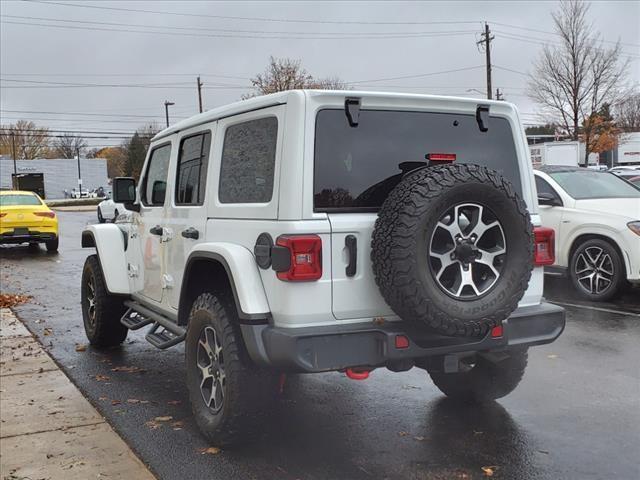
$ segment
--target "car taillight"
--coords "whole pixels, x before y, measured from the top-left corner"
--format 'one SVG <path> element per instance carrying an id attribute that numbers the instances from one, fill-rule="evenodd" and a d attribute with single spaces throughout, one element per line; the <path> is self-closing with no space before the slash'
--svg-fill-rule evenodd
<path id="1" fill-rule="evenodd" d="M 277 276 L 280 280 L 287 281 L 309 281 L 318 280 L 322 275 L 322 241 L 320 237 L 316 235 L 282 235 L 276 239 L 276 245 L 283 247 L 289 250 L 290 258 L 289 269 L 277 272 Z"/>
<path id="2" fill-rule="evenodd" d="M 55 218 L 55 213 L 51 211 L 47 211 L 49 212 L 34 212 L 34 215 L 42 217 Z"/>
<path id="3" fill-rule="evenodd" d="M 555 235 L 553 229 L 545 227 L 535 227 L 534 230 L 535 245 L 534 258 L 534 264 L 538 266 L 551 265 L 555 263 L 555 241 L 554 239 Z"/>

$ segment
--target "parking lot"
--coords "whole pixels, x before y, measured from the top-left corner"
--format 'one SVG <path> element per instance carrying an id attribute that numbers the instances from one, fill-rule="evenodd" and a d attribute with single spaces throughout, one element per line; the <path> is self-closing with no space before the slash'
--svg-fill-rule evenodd
<path id="1" fill-rule="evenodd" d="M 519 388 L 506 398 L 484 407 L 461 406 L 447 400 L 431 383 L 426 373 L 418 369 L 396 374 L 377 369 L 366 382 L 354 382 L 337 373 L 289 377 L 280 401 L 265 420 L 261 435 L 242 448 L 214 453 L 199 433 L 192 419 L 185 390 L 182 345 L 161 353 L 145 341 L 142 332 L 131 332 L 123 347 L 107 351 L 86 348 L 80 305 L 80 276 L 85 257 L 92 251 L 79 247 L 82 226 L 96 221 L 95 212 L 59 212 L 61 236 L 59 255 L 47 254 L 43 248 L 9 247 L 0 249 L 2 291 L 33 295 L 33 301 L 15 308 L 18 315 L 46 346 L 58 364 L 159 478 L 398 479 L 484 478 L 489 470 L 495 478 L 541 479 L 608 478 L 631 479 L 640 477 L 640 300 L 637 288 L 610 304 L 590 305 L 579 301 L 563 279 L 549 279 L 545 293 L 548 299 L 563 304 L 567 310 L 567 328 L 555 343 L 530 350 L 529 367 Z"/>

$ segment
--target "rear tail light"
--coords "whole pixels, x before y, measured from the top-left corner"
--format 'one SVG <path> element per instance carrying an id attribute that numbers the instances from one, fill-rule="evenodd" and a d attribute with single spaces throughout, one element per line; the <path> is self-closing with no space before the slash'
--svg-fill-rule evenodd
<path id="1" fill-rule="evenodd" d="M 42 217 L 53 218 L 56 216 L 54 212 L 50 211 L 46 212 L 34 212 L 34 215 Z"/>
<path id="2" fill-rule="evenodd" d="M 534 259 L 534 263 L 536 266 L 551 265 L 555 263 L 555 235 L 553 229 L 545 227 L 535 227 L 534 230 L 535 244 Z"/>
<path id="3" fill-rule="evenodd" d="M 277 271 L 277 276 L 280 280 L 287 281 L 312 281 L 320 279 L 322 275 L 322 241 L 320 237 L 316 235 L 282 235 L 276 239 L 276 245 L 286 248 L 289 252 L 290 261 L 287 270 Z"/>

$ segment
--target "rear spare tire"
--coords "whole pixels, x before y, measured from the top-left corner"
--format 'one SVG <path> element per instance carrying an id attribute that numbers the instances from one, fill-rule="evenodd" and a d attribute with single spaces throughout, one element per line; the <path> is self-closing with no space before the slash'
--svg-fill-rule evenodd
<path id="1" fill-rule="evenodd" d="M 373 233 L 371 254 L 376 282 L 385 300 L 402 319 L 419 327 L 431 329 L 446 335 L 467 336 L 483 336 L 493 327 L 498 325 L 516 308 L 526 289 L 531 274 L 534 241 L 532 227 L 526 206 L 509 182 L 496 172 L 478 165 L 452 164 L 421 169 L 407 175 L 390 194 L 382 206 Z"/>

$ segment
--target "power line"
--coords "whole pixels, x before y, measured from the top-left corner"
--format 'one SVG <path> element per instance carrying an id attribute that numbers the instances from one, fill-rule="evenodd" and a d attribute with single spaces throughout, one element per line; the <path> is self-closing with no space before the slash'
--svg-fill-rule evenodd
<path id="1" fill-rule="evenodd" d="M 434 72 L 402 76 L 394 77 L 390 77 L 375 79 L 363 80 L 359 81 L 345 82 L 349 85 L 354 85 L 358 84 L 385 81 L 406 79 L 415 78 L 419 78 L 437 75 L 449 73 L 453 73 L 481 68 L 485 67 L 481 65 L 479 66 L 467 67 L 449 70 Z"/>
<path id="2" fill-rule="evenodd" d="M 255 30 L 226 29 L 191 26 L 155 25 L 112 22 L 83 20 L 73 19 L 65 19 L 46 17 L 23 16 L 13 15 L 3 15 L 4 18 L 9 18 L 27 20 L 35 20 L 52 22 L 71 23 L 81 23 L 99 25 L 147 28 L 165 29 L 184 31 L 197 31 L 219 33 L 274 35 L 285 35 L 288 37 L 293 35 L 312 36 L 325 36 L 330 35 L 351 37 L 366 36 L 376 37 L 395 36 L 415 36 L 445 33 L 472 33 L 472 30 L 462 31 L 461 32 L 444 30 L 427 32 L 319 32 L 297 31 L 277 31 Z"/>
<path id="3" fill-rule="evenodd" d="M 122 117 L 145 118 L 155 118 L 161 115 L 148 115 L 126 114 L 108 114 L 100 113 L 78 112 L 67 112 L 45 111 L 23 110 L 12 110 L 0 109 L 0 112 L 11 113 L 41 114 L 62 115 L 70 115 L 75 116 L 79 115 L 84 116 L 94 116 L 115 117 L 119 118 Z M 186 117 L 175 117 L 178 118 L 188 118 Z"/>
<path id="4" fill-rule="evenodd" d="M 323 37 L 319 36 L 308 37 L 302 36 L 276 36 L 254 35 L 212 34 L 185 33 L 152 30 L 141 30 L 108 28 L 96 26 L 79 26 L 67 25 L 47 24 L 32 22 L 22 22 L 6 20 L 2 20 L 3 24 L 34 26 L 91 31 L 101 31 L 127 33 L 136 33 L 188 37 L 226 38 L 261 39 L 284 40 L 379 40 L 418 38 L 426 38 L 435 37 L 456 36 L 466 34 L 472 34 L 476 31 L 456 31 L 438 32 L 419 34 L 418 35 L 408 34 L 369 36 L 327 36 Z M 88 22 L 72 21 L 76 23 L 83 23 L 105 25 L 105 22 Z M 122 24 L 124 27 L 128 24 Z"/>
<path id="5" fill-rule="evenodd" d="M 511 28 L 539 33 L 548 34 L 558 36 L 562 36 L 560 33 L 549 31 L 530 28 L 511 24 L 503 23 L 492 21 L 493 24 L 506 27 Z M 602 43 L 617 44 L 635 47 L 640 47 L 640 44 L 638 44 L 623 42 L 607 40 L 602 39 Z"/>
<path id="6" fill-rule="evenodd" d="M 60 6 L 82 8 L 116 11 L 156 14 L 202 18 L 216 18 L 220 19 L 286 23 L 303 23 L 324 24 L 347 25 L 431 25 L 468 24 L 479 23 L 479 20 L 467 21 L 457 21 L 399 22 L 361 21 L 341 20 L 343 21 L 325 20 L 291 19 L 255 17 L 228 16 L 194 13 L 163 11 L 115 7 L 109 7 L 81 4 L 73 4 L 61 2 L 52 2 L 36 0 L 25 0 L 33 3 L 37 3 Z"/>

